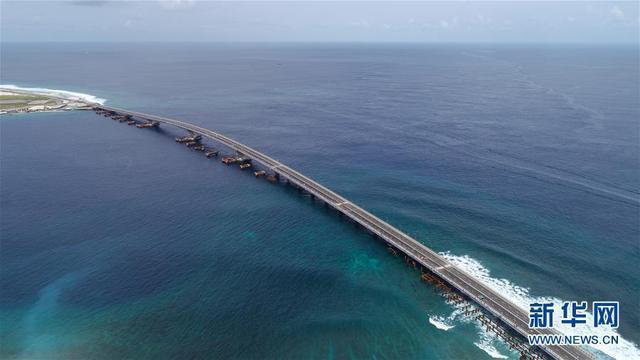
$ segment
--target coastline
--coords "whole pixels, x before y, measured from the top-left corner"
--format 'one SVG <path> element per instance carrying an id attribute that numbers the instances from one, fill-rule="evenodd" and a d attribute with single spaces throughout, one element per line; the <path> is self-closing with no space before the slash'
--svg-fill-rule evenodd
<path id="1" fill-rule="evenodd" d="M 55 112 L 77 110 L 85 110 L 92 109 L 88 102 L 94 102 L 101 103 L 105 101 L 88 95 L 60 90 L 55 90 L 35 88 L 23 88 L 12 85 L 0 85 L 0 115 L 40 112 Z"/>

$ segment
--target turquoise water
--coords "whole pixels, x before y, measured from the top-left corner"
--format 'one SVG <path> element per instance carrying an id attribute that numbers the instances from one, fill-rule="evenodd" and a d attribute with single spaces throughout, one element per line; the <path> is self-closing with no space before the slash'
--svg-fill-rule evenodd
<path id="1" fill-rule="evenodd" d="M 475 275 L 522 302 L 539 296 L 567 300 L 619 300 L 622 304 L 620 333 L 626 341 L 606 353 L 626 359 L 637 355 L 639 293 L 638 194 L 638 56 L 635 48 L 544 48 L 445 46 L 318 46 L 96 45 L 6 45 L 2 53 L 2 83 L 86 92 L 108 100 L 107 104 L 181 118 L 214 129 L 267 153 L 323 183 L 461 264 Z M 140 130 L 85 112 L 4 116 L 0 119 L 2 260 L 0 279 L 1 358 L 370 358 L 471 359 L 518 355 L 465 320 L 401 260 L 389 255 L 384 245 L 307 196 L 285 186 L 276 186 L 175 144 L 176 129 Z"/>

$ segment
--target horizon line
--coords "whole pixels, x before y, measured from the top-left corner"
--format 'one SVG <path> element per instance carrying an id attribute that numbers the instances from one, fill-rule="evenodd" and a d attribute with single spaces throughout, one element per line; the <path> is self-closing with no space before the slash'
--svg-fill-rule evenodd
<path id="1" fill-rule="evenodd" d="M 511 41 L 457 41 L 453 40 L 443 41 L 381 41 L 359 40 L 9 40 L 1 39 L 0 44 L 52 43 L 138 43 L 195 44 L 222 44 L 226 45 L 239 44 L 363 44 L 400 45 L 445 45 L 449 44 L 460 45 L 606 45 L 617 46 L 622 45 L 640 47 L 640 41 L 631 42 L 623 41 L 618 42 L 604 41 Z"/>

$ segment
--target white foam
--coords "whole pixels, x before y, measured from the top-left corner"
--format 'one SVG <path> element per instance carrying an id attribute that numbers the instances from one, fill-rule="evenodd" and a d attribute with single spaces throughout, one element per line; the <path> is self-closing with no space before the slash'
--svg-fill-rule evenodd
<path id="1" fill-rule="evenodd" d="M 453 325 L 446 319 L 441 316 L 429 316 L 429 323 L 430 323 L 438 329 L 446 331 L 450 330 L 450 329 L 455 327 L 455 325 Z"/>
<path id="2" fill-rule="evenodd" d="M 88 94 L 81 93 L 62 90 L 42 88 L 32 88 L 20 87 L 15 85 L 9 84 L 0 84 L 0 90 L 16 90 L 30 92 L 35 94 L 56 96 L 65 98 L 69 100 L 98 103 L 103 105 L 105 101 L 106 103 L 106 99 L 101 98 Z"/>
<path id="3" fill-rule="evenodd" d="M 489 354 L 492 358 L 501 359 L 510 357 L 502 354 L 494 345 L 502 341 L 496 334 L 484 327 L 472 317 L 465 315 L 465 311 L 475 310 L 475 306 L 468 308 L 469 303 L 462 302 L 447 301 L 454 309 L 450 316 L 445 319 L 437 317 L 435 320 L 452 328 L 454 323 L 457 322 L 463 324 L 473 323 L 476 327 L 478 331 L 479 340 L 473 343 L 479 348 Z M 438 327 L 436 324 L 432 323 L 430 317 L 430 321 L 434 326 Z M 517 353 L 514 352 L 514 357 L 517 357 Z"/>
<path id="4" fill-rule="evenodd" d="M 495 334 L 486 331 L 482 331 L 480 338 L 480 341 L 474 343 L 477 347 L 484 351 L 490 356 L 495 359 L 506 359 L 510 357 L 499 352 L 499 350 L 495 348 L 494 342 L 498 340 Z"/>
<path id="5" fill-rule="evenodd" d="M 478 261 L 466 255 L 458 256 L 446 252 L 440 254 L 455 265 L 498 293 L 509 299 L 527 312 L 530 304 L 534 302 L 554 302 L 556 310 L 560 308 L 564 300 L 552 297 L 535 297 L 529 294 L 529 289 L 514 284 L 506 279 L 498 279 L 490 276 L 490 271 L 486 268 Z M 562 333 L 574 335 L 597 335 L 601 338 L 605 335 L 615 335 L 619 336 L 620 343 L 616 345 L 607 345 L 603 344 L 593 345 L 593 348 L 597 349 L 607 355 L 616 359 L 640 359 L 640 350 L 636 344 L 623 338 L 619 334 L 616 330 L 604 327 L 594 328 L 590 326 L 579 326 L 572 328 L 567 324 L 560 323 L 562 311 L 554 311 L 554 327 Z M 592 314 L 587 313 L 587 324 L 593 323 L 593 319 Z M 602 299 L 605 300 L 616 300 L 614 299 Z M 582 300 L 580 299 L 569 299 L 572 300 Z"/>

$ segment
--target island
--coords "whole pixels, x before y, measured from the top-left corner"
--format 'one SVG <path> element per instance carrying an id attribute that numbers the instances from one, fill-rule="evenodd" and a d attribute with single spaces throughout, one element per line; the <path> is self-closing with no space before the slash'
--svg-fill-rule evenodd
<path id="1" fill-rule="evenodd" d="M 6 89 L 0 89 L 0 114 L 11 114 L 33 112 L 41 112 L 62 111 L 82 109 L 90 109 L 89 105 L 76 99 L 59 97 L 41 93 L 26 92 Z"/>

